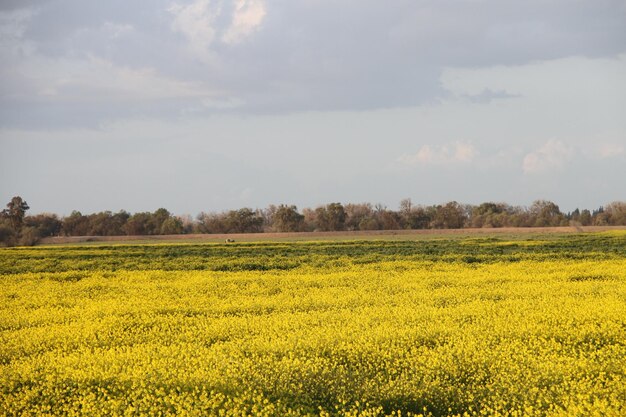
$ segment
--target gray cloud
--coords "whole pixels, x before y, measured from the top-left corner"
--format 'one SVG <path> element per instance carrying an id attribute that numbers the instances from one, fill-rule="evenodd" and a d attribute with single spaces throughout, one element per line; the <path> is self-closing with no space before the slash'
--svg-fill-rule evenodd
<path id="1" fill-rule="evenodd" d="M 477 67 L 520 64 L 575 55 L 595 57 L 623 53 L 626 40 L 626 8 L 623 1 L 526 1 L 415 1 L 402 0 L 391 3 L 368 0 L 299 2 L 256 0 L 247 4 L 263 8 L 264 15 L 240 20 L 237 33 L 234 3 L 225 0 L 84 2 L 79 0 L 60 0 L 44 2 L 3 2 L 0 9 L 3 38 L 0 47 L 2 86 L 0 125 L 70 126 L 95 124 L 103 120 L 136 116 L 176 117 L 189 112 L 212 114 L 216 112 L 267 113 L 319 110 L 361 110 L 402 107 L 431 103 L 447 95 L 439 80 L 443 67 Z M 107 70 L 93 68 L 92 62 L 103 62 L 112 74 L 150 72 L 152 79 L 134 89 L 118 77 L 109 77 L 106 91 L 88 87 L 101 84 Z M 178 93 L 175 97 L 149 94 L 177 83 L 194 87 Z M 121 100 L 107 90 L 126 91 L 136 99 Z"/>

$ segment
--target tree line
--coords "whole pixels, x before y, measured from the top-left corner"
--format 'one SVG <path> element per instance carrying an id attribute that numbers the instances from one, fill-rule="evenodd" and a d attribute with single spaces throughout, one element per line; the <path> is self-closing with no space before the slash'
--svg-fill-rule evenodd
<path id="1" fill-rule="evenodd" d="M 438 205 L 414 205 L 410 199 L 402 200 L 397 210 L 391 210 L 384 206 L 367 203 L 353 204 L 331 203 L 314 208 L 306 208 L 300 211 L 293 205 L 271 205 L 264 209 L 243 208 L 221 212 L 202 212 L 194 218 L 190 216 L 176 216 L 163 208 L 150 212 L 129 213 L 123 210 L 116 213 L 106 211 L 84 215 L 76 210 L 66 217 L 45 213 L 26 216 L 29 206 L 20 196 L 12 198 L 0 215 L 0 245 L 8 246 L 36 244 L 40 238 L 52 236 L 109 236 L 132 235 L 209 234 L 319 231 L 350 231 L 416 229 L 445 229 L 498 227 L 537 227 L 605 225 L 626 225 L 626 202 L 616 201 L 592 211 L 586 209 L 563 213 L 554 202 L 543 200 L 534 201 L 529 207 L 511 205 L 504 203 L 486 202 L 478 205 L 462 204 L 454 201 Z"/>

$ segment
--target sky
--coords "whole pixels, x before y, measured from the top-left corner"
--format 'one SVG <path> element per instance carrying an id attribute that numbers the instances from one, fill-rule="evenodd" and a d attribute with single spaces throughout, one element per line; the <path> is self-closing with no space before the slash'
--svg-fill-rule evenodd
<path id="1" fill-rule="evenodd" d="M 395 210 L 402 199 L 410 197 L 414 204 L 505 202 L 526 207 L 539 198 L 555 201 L 563 211 L 596 207 L 626 197 L 626 0 L 210 0 L 170 1 L 1 0 L 0 5 L 0 203 L 20 194 L 30 205 L 31 213 L 51 212 L 66 216 L 76 209 L 84 214 L 106 210 L 153 211 L 162 206 L 179 215 L 285 203 L 309 208 L 332 202 L 381 204 Z"/>

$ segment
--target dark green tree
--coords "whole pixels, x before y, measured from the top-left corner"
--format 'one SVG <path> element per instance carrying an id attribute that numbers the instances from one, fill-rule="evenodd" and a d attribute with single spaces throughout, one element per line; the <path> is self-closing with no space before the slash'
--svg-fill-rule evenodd
<path id="1" fill-rule="evenodd" d="M 161 231 L 163 225 L 167 220 L 171 218 L 171 213 L 167 209 L 163 208 L 159 208 L 152 214 L 151 227 L 152 234 L 162 234 Z"/>
<path id="2" fill-rule="evenodd" d="M 16 196 L 11 199 L 11 201 L 6 205 L 7 209 L 2 210 L 2 216 L 8 219 L 12 227 L 15 232 L 19 232 L 19 231 L 23 225 L 23 223 L 26 211 L 30 208 L 27 203 L 20 196 Z"/>

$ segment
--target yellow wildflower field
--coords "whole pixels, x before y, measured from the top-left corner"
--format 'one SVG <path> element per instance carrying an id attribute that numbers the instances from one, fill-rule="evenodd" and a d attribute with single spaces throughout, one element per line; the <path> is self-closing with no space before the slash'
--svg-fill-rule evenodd
<path id="1" fill-rule="evenodd" d="M 463 416 L 486 415 L 521 416 L 626 416 L 626 234 L 596 234 L 576 237 L 472 238 L 435 239 L 418 242 L 275 242 L 222 245 L 181 244 L 37 247 L 0 250 L 0 414 L 8 416 L 50 415 L 315 416 L 367 416 L 402 415 Z"/>

